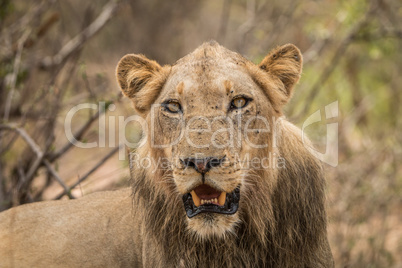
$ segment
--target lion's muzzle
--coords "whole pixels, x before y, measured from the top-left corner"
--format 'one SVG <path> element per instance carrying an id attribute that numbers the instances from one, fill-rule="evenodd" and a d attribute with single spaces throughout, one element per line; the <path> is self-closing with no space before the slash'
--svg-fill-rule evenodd
<path id="1" fill-rule="evenodd" d="M 217 190 L 206 184 L 201 184 L 203 185 L 198 186 L 189 193 L 183 195 L 183 200 L 185 209 L 188 217 L 191 218 L 201 213 L 210 213 L 229 214 L 233 214 L 237 212 L 239 206 L 240 194 L 240 187 L 238 187 L 233 191 L 231 193 L 221 192 Z"/>
<path id="2" fill-rule="evenodd" d="M 209 171 L 212 167 L 219 167 L 225 159 L 225 156 L 221 158 L 207 157 L 209 158 L 187 158 L 183 160 L 181 160 L 182 164 L 183 164 L 187 167 L 193 168 L 198 172 L 202 174 L 204 174 Z"/>

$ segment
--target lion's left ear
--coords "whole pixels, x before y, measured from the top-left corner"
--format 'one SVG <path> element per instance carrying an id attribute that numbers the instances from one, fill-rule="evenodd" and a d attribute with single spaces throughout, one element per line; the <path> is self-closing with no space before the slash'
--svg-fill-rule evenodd
<path id="1" fill-rule="evenodd" d="M 278 81 L 280 83 L 275 83 L 283 95 L 281 99 L 282 104 L 287 102 L 290 98 L 292 94 L 294 86 L 299 80 L 302 70 L 302 56 L 300 51 L 295 45 L 291 44 L 286 44 L 275 49 L 270 52 L 262 61 L 258 66 L 262 70 L 270 75 L 273 79 Z"/>

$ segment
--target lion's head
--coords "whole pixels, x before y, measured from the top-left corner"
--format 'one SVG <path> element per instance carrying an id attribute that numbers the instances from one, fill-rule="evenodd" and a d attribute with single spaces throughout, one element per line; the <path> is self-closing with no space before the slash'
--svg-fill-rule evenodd
<path id="1" fill-rule="evenodd" d="M 196 237 L 201 241 L 212 239 L 216 241 L 231 237 L 243 236 L 257 241 L 250 241 L 249 246 L 258 243 L 282 249 L 285 255 L 290 246 L 310 241 L 320 240 L 326 223 L 323 198 L 323 183 L 320 164 L 304 147 L 295 127 L 282 118 L 282 107 L 290 99 L 294 85 L 298 82 L 302 68 L 302 57 L 299 49 L 290 44 L 276 48 L 257 65 L 214 42 L 210 42 L 203 45 L 171 66 L 162 66 L 142 55 L 129 54 L 122 58 L 117 67 L 117 78 L 123 93 L 133 101 L 134 108 L 146 121 L 144 144 L 135 152 L 135 166 L 132 172 L 136 201 L 149 209 L 144 216 L 155 233 Z M 144 158 L 151 159 L 152 167 L 141 167 Z M 316 247 L 320 242 L 311 242 L 311 246 Z M 309 237 L 300 237 L 303 232 Z M 228 241 L 225 247 L 231 247 Z"/>

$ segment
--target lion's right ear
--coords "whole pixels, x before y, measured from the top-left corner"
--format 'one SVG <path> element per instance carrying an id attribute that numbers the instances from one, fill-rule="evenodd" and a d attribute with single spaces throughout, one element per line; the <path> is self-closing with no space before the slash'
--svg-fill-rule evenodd
<path id="1" fill-rule="evenodd" d="M 303 61 L 301 52 L 294 44 L 288 44 L 279 47 L 270 52 L 262 61 L 258 66 L 258 68 L 254 65 L 250 68 L 253 79 L 264 89 L 274 108 L 279 113 L 281 113 L 283 105 L 285 105 L 290 99 L 292 95 L 294 86 L 299 80 L 302 70 L 302 63 Z"/>
<path id="2" fill-rule="evenodd" d="M 132 54 L 128 54 L 121 59 L 118 64 L 116 70 L 116 74 L 117 80 L 121 89 L 124 94 L 133 101 L 135 109 L 141 114 L 143 114 L 147 112 L 159 94 L 166 80 L 167 76 L 166 67 L 162 67 L 155 61 L 149 59 L 142 55 Z"/>
<path id="3" fill-rule="evenodd" d="M 259 65 L 260 68 L 274 77 L 278 78 L 282 82 L 282 86 L 278 88 L 288 97 L 291 97 L 294 85 L 299 81 L 302 70 L 302 64 L 303 60 L 302 55 L 300 51 L 295 45 L 291 44 L 286 44 L 275 49 L 268 54 L 262 61 Z"/>

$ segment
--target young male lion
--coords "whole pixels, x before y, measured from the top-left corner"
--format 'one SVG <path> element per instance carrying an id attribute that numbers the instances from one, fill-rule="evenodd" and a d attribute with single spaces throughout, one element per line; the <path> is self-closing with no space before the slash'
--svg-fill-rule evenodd
<path id="1" fill-rule="evenodd" d="M 131 157 L 132 189 L 93 194 L 77 200 L 43 202 L 16 207 L 0 214 L 0 267 L 313 267 L 333 267 L 333 259 L 327 239 L 323 172 L 319 161 L 309 153 L 299 134 L 299 130 L 282 117 L 282 109 L 291 96 L 302 70 L 302 56 L 297 48 L 290 44 L 276 48 L 257 65 L 213 41 L 203 45 L 171 66 L 161 66 L 141 55 L 125 55 L 117 65 L 117 79 L 124 94 L 133 101 L 135 110 L 144 120 L 144 141 Z"/>

